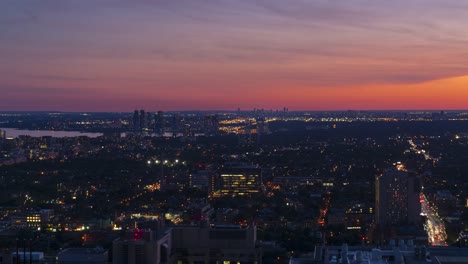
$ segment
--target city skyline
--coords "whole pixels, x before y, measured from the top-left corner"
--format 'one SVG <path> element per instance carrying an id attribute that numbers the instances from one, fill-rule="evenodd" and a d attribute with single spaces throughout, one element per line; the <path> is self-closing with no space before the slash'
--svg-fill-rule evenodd
<path id="1" fill-rule="evenodd" d="M 358 0 L 342 2 L 318 1 L 298 1 L 290 2 L 265 0 L 249 1 L 99 1 L 23 1 L 0 2 L 0 54 L 3 62 L 0 66 L 0 111 L 103 111 L 130 112 L 134 109 L 163 110 L 217 110 L 282 109 L 287 106 L 290 110 L 464 110 L 468 104 L 468 44 L 468 36 L 464 30 L 468 24 L 467 12 L 468 4 L 453 0 L 404 1 L 396 0 L 391 2 Z"/>

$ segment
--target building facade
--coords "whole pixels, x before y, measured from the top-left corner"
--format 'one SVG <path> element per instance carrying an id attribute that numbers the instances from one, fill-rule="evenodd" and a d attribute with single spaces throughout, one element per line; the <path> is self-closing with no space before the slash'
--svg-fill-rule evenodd
<path id="1" fill-rule="evenodd" d="M 127 231 L 118 239 L 114 240 L 112 248 L 112 264 L 162 264 L 171 263 L 171 229 L 164 227 L 164 221 L 154 221 L 141 228 L 137 228 Z"/>
<path id="2" fill-rule="evenodd" d="M 189 226 L 187 227 L 177 227 L 173 229 L 173 237 L 174 263 L 187 264 L 205 263 L 208 264 L 240 263 L 247 264 L 260 264 L 262 257 L 261 250 L 256 244 L 256 227 L 241 228 L 238 226 Z"/>
<path id="3" fill-rule="evenodd" d="M 381 226 L 396 225 L 414 225 L 419 222 L 421 210 L 420 197 L 421 188 L 419 179 L 413 174 L 401 168 L 391 168 L 386 170 L 380 175 L 376 176 L 375 189 L 376 187 L 376 223 Z"/>
<path id="4" fill-rule="evenodd" d="M 255 166 L 251 166 L 243 165 L 241 166 L 229 166 L 224 168 L 219 172 L 219 176 L 216 191 L 217 194 L 223 196 L 227 195 L 232 196 L 249 195 L 261 192 L 262 179 L 261 168 Z"/>

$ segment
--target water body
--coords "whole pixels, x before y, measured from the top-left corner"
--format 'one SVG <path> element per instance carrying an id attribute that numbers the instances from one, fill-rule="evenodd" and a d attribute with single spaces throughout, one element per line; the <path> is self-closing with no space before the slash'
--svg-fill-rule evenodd
<path id="1" fill-rule="evenodd" d="M 9 137 L 17 138 L 19 136 L 23 135 L 27 136 L 36 137 L 50 136 L 60 138 L 67 137 L 71 137 L 86 136 L 91 138 L 95 138 L 104 135 L 101 133 L 90 133 L 75 131 L 64 131 L 42 130 L 24 130 L 12 128 L 0 128 L 0 130 L 6 131 L 6 136 Z"/>

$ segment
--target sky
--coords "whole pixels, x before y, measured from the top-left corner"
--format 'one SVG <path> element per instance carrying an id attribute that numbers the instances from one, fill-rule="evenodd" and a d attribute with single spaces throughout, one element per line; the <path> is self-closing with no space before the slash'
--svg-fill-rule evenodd
<path id="1" fill-rule="evenodd" d="M 303 110 L 365 110 L 468 109 L 468 1 L 450 0 L 174 0 L 1 0 L 0 5 L 0 111 L 112 111 L 127 112 L 142 108 L 148 111 L 167 110 L 249 110 L 253 108 Z"/>

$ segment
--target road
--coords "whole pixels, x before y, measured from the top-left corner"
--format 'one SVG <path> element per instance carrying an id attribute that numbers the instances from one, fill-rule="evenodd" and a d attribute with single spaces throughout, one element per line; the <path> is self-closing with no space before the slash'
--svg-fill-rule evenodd
<path id="1" fill-rule="evenodd" d="M 420 197 L 421 205 L 421 213 L 427 217 L 425 228 L 428 233 L 429 243 L 434 246 L 447 246 L 446 240 L 447 236 L 445 228 L 445 224 L 434 208 L 427 199 L 427 197 L 422 193 Z"/>
<path id="2" fill-rule="evenodd" d="M 442 219 L 438 214 L 437 209 L 432 206 L 425 195 L 422 192 L 420 197 L 421 207 L 421 213 L 426 216 L 425 230 L 427 231 L 429 243 L 434 246 L 447 246 L 446 240 L 447 236 L 446 232 L 445 225 Z M 428 154 L 425 150 L 421 148 L 412 140 L 408 140 L 411 150 L 416 153 L 424 155 L 425 159 L 433 161 L 435 163 L 439 161 L 439 158 L 436 158 Z"/>
<path id="3" fill-rule="evenodd" d="M 419 148 L 417 144 L 412 140 L 408 140 L 409 145 L 410 143 L 411 149 L 411 150 L 418 154 L 422 154 L 425 158 L 427 160 L 432 160 L 434 162 L 438 162 L 439 160 L 439 158 L 436 158 L 427 153 L 426 150 Z"/>

